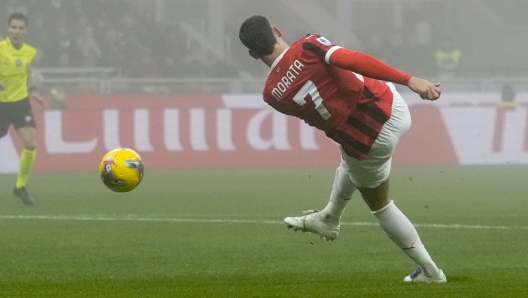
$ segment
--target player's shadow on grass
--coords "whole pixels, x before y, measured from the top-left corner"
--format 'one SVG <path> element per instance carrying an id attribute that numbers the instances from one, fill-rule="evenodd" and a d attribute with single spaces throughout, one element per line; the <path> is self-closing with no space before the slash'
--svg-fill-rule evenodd
<path id="1" fill-rule="evenodd" d="M 455 282 L 466 283 L 472 283 L 476 282 L 476 280 L 471 278 L 467 276 L 448 276 L 447 279 L 447 283 Z"/>

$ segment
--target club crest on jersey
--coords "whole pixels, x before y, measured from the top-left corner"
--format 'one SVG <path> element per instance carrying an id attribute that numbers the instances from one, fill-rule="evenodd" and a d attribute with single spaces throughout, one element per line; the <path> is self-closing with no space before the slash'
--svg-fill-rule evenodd
<path id="1" fill-rule="evenodd" d="M 318 37 L 316 40 L 322 44 L 326 46 L 330 46 L 334 44 L 333 43 L 324 37 L 320 36 L 322 37 Z"/>
<path id="2" fill-rule="evenodd" d="M 22 66 L 22 62 L 19 58 L 17 61 L 16 59 L 16 66 L 21 67 Z"/>

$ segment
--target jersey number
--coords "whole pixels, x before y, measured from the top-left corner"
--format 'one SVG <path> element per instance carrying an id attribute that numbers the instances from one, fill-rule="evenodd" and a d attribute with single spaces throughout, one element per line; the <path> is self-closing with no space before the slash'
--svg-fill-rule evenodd
<path id="1" fill-rule="evenodd" d="M 314 102 L 316 111 L 321 115 L 324 120 L 330 119 L 331 115 L 323 104 L 323 99 L 320 95 L 315 84 L 310 80 L 308 80 L 292 99 L 299 105 L 302 106 L 307 103 L 305 99 L 308 94 L 311 97 L 313 102 Z"/>

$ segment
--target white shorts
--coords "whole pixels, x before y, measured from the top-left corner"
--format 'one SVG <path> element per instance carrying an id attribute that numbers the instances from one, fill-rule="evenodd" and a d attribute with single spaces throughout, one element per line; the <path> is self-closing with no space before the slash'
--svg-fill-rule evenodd
<path id="1" fill-rule="evenodd" d="M 396 90 L 393 84 L 387 82 L 394 96 L 392 108 L 392 113 L 389 119 L 383 126 L 381 131 L 370 150 L 365 160 L 358 160 L 349 156 L 341 149 L 341 154 L 342 158 L 340 167 L 348 174 L 352 181 L 357 187 L 368 188 L 375 188 L 388 179 L 391 168 L 392 155 L 398 142 L 405 133 L 409 130 L 411 123 L 411 116 L 407 105 L 401 96 Z"/>

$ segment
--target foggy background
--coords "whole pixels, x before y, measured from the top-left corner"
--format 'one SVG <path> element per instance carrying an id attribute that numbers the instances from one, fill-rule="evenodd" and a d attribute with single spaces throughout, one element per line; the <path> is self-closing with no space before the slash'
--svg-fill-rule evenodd
<path id="1" fill-rule="evenodd" d="M 286 41 L 291 43 L 307 33 L 316 32 L 337 43 L 343 43 L 346 47 L 371 54 L 400 69 L 414 75 L 441 81 L 445 90 L 470 91 L 497 91 L 505 85 L 512 85 L 518 90 L 528 90 L 528 17 L 528 0 L 272 0 L 21 0 L 0 0 L 0 24 L 4 25 L 0 35 L 5 38 L 9 14 L 20 11 L 29 15 L 29 36 L 27 42 L 38 49 L 39 54 L 34 66 L 36 79 L 43 91 L 58 90 L 66 94 L 193 93 L 237 93 L 260 92 L 267 72 L 266 65 L 252 59 L 238 40 L 238 29 L 243 20 L 252 15 L 259 14 L 266 16 L 284 32 Z"/>

